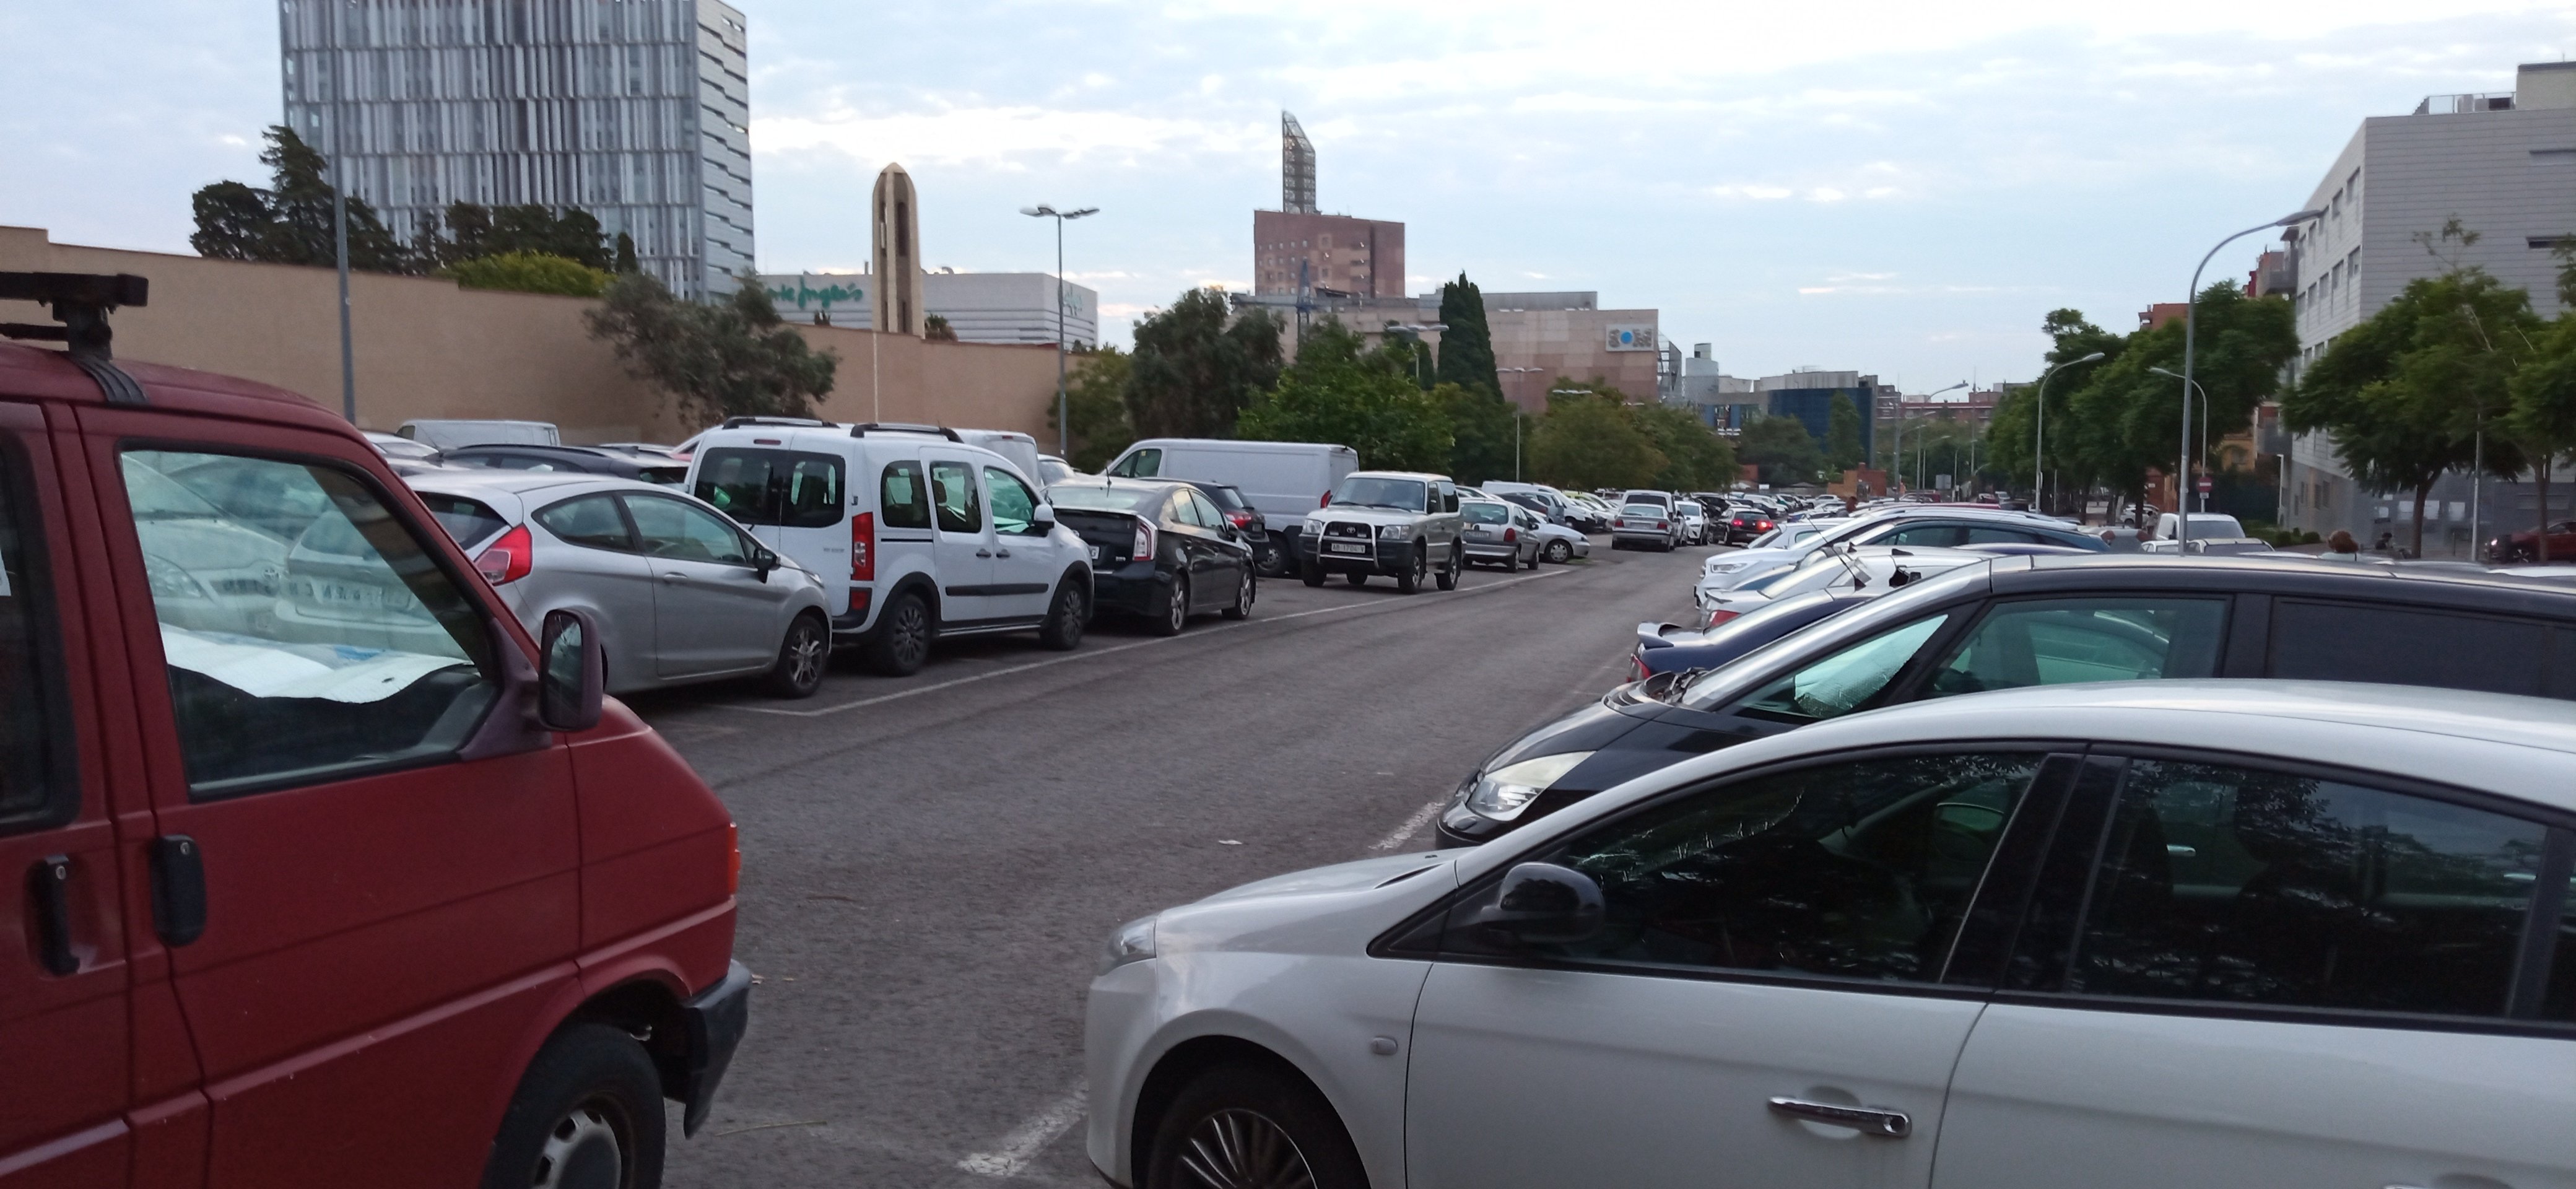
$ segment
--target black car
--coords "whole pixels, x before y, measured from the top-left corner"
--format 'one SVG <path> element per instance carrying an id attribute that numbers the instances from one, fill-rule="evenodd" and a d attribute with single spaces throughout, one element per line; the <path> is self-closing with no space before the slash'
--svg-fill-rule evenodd
<path id="1" fill-rule="evenodd" d="M 1671 624 L 1640 625 L 1638 643 L 1632 658 L 1635 679 L 1642 682 L 1664 673 L 1677 675 L 1721 667 L 1759 648 L 1830 617 L 1860 607 L 1884 592 L 1876 588 L 1861 590 L 1838 589 L 1816 590 L 1767 603 L 1757 609 L 1700 631 Z"/>
<path id="2" fill-rule="evenodd" d="M 449 466 L 602 474 L 678 488 L 686 481 L 687 463 L 622 450 L 580 446 L 517 444 L 497 444 L 461 447 L 443 452 L 442 461 Z"/>
<path id="3" fill-rule="evenodd" d="M 1728 544 L 1743 545 L 1773 530 L 1778 524 L 1777 514 L 1755 506 L 1738 504 L 1728 508 L 1721 523 L 1724 528 L 1724 542 Z"/>
<path id="4" fill-rule="evenodd" d="M 1267 531 L 1266 518 L 1253 506 L 1236 486 L 1221 482 L 1201 480 L 1179 480 L 1196 488 L 1215 503 L 1227 521 L 1238 530 L 1244 543 L 1252 549 L 1257 569 L 1263 575 L 1285 574 L 1288 560 L 1279 542 Z"/>
<path id="5" fill-rule="evenodd" d="M 1192 614 L 1215 611 L 1230 619 L 1246 618 L 1256 597 L 1255 557 L 1241 530 L 1196 486 L 1188 482 L 1085 477 L 1046 489 L 1057 522 L 1077 533 L 1088 544 L 1092 566 L 1093 608 L 1143 616 L 1158 635 L 1179 634 Z"/>
<path id="6" fill-rule="evenodd" d="M 1478 844 L 1626 780 L 1703 753 L 1847 714 L 1914 700 L 2033 685 L 2167 678 L 2258 677 L 2399 684 L 2576 699 L 2576 592 L 2497 580 L 2285 558 L 2174 558 L 2098 555 L 2017 557 L 1951 571 L 1832 618 L 1688 682 L 1661 677 L 1616 688 L 1600 702 L 1521 735 L 1467 777 L 1438 821 L 1441 846 Z"/>

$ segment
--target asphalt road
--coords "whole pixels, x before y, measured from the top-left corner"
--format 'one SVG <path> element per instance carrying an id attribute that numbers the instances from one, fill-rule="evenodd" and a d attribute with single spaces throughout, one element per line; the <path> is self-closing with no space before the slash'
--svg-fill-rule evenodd
<path id="1" fill-rule="evenodd" d="M 684 1141 L 672 1112 L 669 1186 L 1098 1186 L 1081 1142 L 1083 998 L 1101 942 L 1122 921 L 1273 873 L 1430 845 L 1429 810 L 1493 747 L 1623 680 L 1635 624 L 1684 614 L 1701 548 L 1658 554 L 1612 551 L 1602 536 L 1589 561 L 1513 573 L 1473 570 L 1456 591 L 1398 595 L 1383 577 L 1364 588 L 1266 581 L 1249 622 L 1201 618 L 1174 639 L 1104 619 L 1073 654 L 1014 638 L 947 645 L 911 679 L 837 671 L 817 698 L 785 703 L 724 686 L 633 700 L 724 798 L 740 826 L 744 865 L 737 956 L 760 975 L 751 1026 L 706 1129 Z"/>

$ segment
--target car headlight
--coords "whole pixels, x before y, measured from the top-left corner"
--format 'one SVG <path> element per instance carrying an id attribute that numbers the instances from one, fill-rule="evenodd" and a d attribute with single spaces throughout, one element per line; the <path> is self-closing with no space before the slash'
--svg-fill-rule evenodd
<path id="1" fill-rule="evenodd" d="M 1513 763 L 1485 774 L 1477 780 L 1466 800 L 1467 807 L 1482 816 L 1499 821 L 1513 820 L 1551 784 L 1595 753 L 1589 750 L 1553 754 Z"/>
<path id="2" fill-rule="evenodd" d="M 1157 916 L 1148 916 L 1125 923 L 1113 933 L 1105 946 L 1095 975 L 1104 975 L 1125 965 L 1154 958 L 1156 954 L 1155 939 Z"/>
<path id="3" fill-rule="evenodd" d="M 1307 519 L 1303 525 L 1303 530 L 1306 534 L 1320 536 L 1324 532 L 1325 524 L 1321 519 Z"/>
<path id="4" fill-rule="evenodd" d="M 1397 539 L 1409 537 L 1411 533 L 1411 526 L 1398 524 L 1381 526 L 1378 532 L 1379 537 L 1383 539 Z"/>

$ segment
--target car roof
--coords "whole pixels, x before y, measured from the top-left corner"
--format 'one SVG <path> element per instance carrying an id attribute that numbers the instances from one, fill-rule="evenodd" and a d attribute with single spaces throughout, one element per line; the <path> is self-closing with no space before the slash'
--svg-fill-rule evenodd
<path id="1" fill-rule="evenodd" d="M 1195 486 L 1193 481 L 1174 478 L 1142 478 L 1084 474 L 1048 485 L 1049 492 L 1058 489 L 1097 488 L 1111 490 L 1121 489 L 1147 491 L 1166 491 L 1180 487 Z"/>
<path id="2" fill-rule="evenodd" d="M 618 476 L 585 472 L 527 471 L 508 469 L 471 470 L 458 469 L 421 473 L 408 481 L 414 490 L 471 497 L 486 492 L 504 492 L 525 497 L 553 488 L 580 486 L 599 486 L 607 489 L 648 491 L 671 494 L 674 489 Z"/>
<path id="3" fill-rule="evenodd" d="M 248 380 L 198 370 L 120 359 L 114 365 L 143 387 L 147 404 L 166 411 L 205 414 L 235 420 L 255 420 L 344 434 L 356 442 L 358 432 L 345 421 L 313 401 L 285 389 Z M 108 401 L 98 385 L 62 351 L 0 341 L 0 390 L 18 396 L 72 403 L 105 405 Z"/>
<path id="4" fill-rule="evenodd" d="M 2345 598 L 2379 602 L 2433 604 L 2576 621 L 2576 591 L 2496 573 L 2418 569 L 2333 562 L 2301 554 L 2265 553 L 2214 557 L 2120 553 L 2013 557 L 1997 562 L 1995 593 L 2119 586 L 2145 586 Z"/>
<path id="5" fill-rule="evenodd" d="M 1363 469 L 1351 472 L 1344 478 L 1359 477 L 1372 477 L 1401 478 L 1429 482 L 1451 481 L 1448 476 L 1425 472 L 1394 470 Z"/>

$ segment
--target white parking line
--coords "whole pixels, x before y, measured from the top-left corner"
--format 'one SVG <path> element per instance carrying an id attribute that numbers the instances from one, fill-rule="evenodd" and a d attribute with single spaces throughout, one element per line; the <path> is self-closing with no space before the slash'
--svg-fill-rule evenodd
<path id="1" fill-rule="evenodd" d="M 791 709 L 720 702 L 706 704 L 711 708 L 780 716 L 816 718 L 1006 676 L 1145 647 L 1206 638 L 1214 633 L 1330 613 L 1368 609 L 1389 610 L 1435 606 L 1436 602 L 1407 601 L 1403 602 L 1353 603 L 1225 623 L 1177 636 L 1137 641 L 1105 648 L 1090 649 L 1056 657 L 814 709 Z M 1469 595 L 1570 572 L 1560 569 L 1484 584 L 1454 593 Z"/>
<path id="2" fill-rule="evenodd" d="M 1447 801 L 1443 799 L 1430 802 L 1419 809 L 1387 836 L 1369 846 L 1372 851 L 1392 851 L 1410 839 L 1432 820 Z"/>
<path id="3" fill-rule="evenodd" d="M 956 1167 L 978 1175 L 1005 1179 L 1017 1176 L 1024 1171 L 1038 1152 L 1083 1118 L 1086 1098 L 1085 1090 L 1077 1088 L 1001 1138 L 992 1150 L 968 1155 L 957 1162 Z"/>

